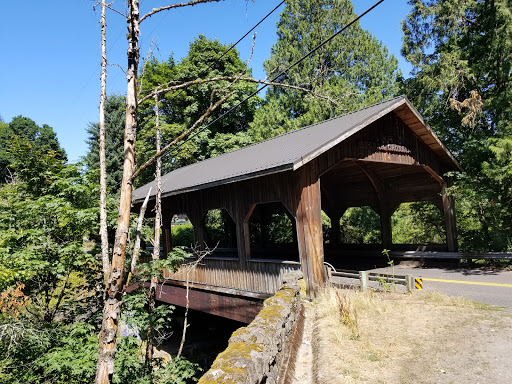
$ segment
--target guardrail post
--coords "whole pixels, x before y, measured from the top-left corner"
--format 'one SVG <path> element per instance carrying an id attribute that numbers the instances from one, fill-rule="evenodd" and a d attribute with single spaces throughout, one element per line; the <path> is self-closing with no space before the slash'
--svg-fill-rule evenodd
<path id="1" fill-rule="evenodd" d="M 366 291 L 368 288 L 369 279 L 367 271 L 359 271 L 360 283 L 360 287 L 361 291 Z"/>
<path id="2" fill-rule="evenodd" d="M 407 275 L 405 276 L 406 284 L 406 289 L 408 293 L 412 293 L 412 292 L 414 288 L 414 279 L 412 275 Z"/>

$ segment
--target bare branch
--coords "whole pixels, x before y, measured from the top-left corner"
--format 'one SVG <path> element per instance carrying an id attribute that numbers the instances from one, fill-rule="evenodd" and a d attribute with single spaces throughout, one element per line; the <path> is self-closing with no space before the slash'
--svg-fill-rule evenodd
<path id="1" fill-rule="evenodd" d="M 162 150 L 158 152 L 149 159 L 132 174 L 131 180 L 138 176 L 141 172 L 149 166 L 157 159 L 161 157 L 168 152 L 170 148 L 187 136 L 195 129 L 212 113 L 222 104 L 228 99 L 233 96 L 235 92 L 231 92 L 225 96 L 216 103 L 210 106 L 200 118 L 188 129 L 163 148 Z"/>
<path id="2" fill-rule="evenodd" d="M 175 8 L 190 6 L 192 6 L 203 3 L 215 2 L 219 2 L 221 0 L 191 0 L 190 2 L 184 3 L 173 4 L 157 8 L 154 8 L 149 12 L 143 16 L 139 19 L 139 24 L 145 19 L 150 17 L 155 14 L 160 12 L 163 11 Z"/>
<path id="3" fill-rule="evenodd" d="M 142 226 L 145 213 L 148 203 L 151 191 L 151 188 L 150 188 L 140 210 L 139 216 L 136 229 L 136 237 L 131 261 L 131 265 L 130 269 L 125 286 L 126 287 L 128 286 L 132 275 L 134 274 L 136 265 L 138 260 L 140 251 L 141 233 Z"/>
<path id="4" fill-rule="evenodd" d="M 69 279 L 71 272 L 68 270 L 63 286 L 59 295 L 53 311 L 50 318 L 53 320 L 58 311 L 59 308 L 67 288 Z"/>
<path id="5" fill-rule="evenodd" d="M 153 98 L 155 94 L 160 94 L 172 91 L 189 88 L 189 87 L 206 83 L 220 81 L 233 81 L 237 79 L 237 76 L 222 76 L 218 77 L 205 79 L 198 79 L 174 85 L 169 86 L 165 88 L 159 88 L 147 95 L 143 97 L 139 100 L 139 104 Z M 242 81 L 270 86 L 280 87 L 292 89 L 310 94 L 315 97 L 328 101 L 333 104 L 338 104 L 337 101 L 327 96 L 320 94 L 308 89 L 301 87 L 283 83 L 260 80 L 252 78 L 241 77 L 238 81 Z"/>
<path id="6" fill-rule="evenodd" d="M 117 10 L 110 5 L 114 3 L 113 2 L 111 3 L 105 4 L 105 7 L 111 10 L 116 13 L 117 13 L 125 18 L 128 16 Z M 99 0 L 92 0 L 96 2 L 96 5 L 101 5 L 102 2 Z"/>
<path id="7" fill-rule="evenodd" d="M 122 72 L 126 74 L 126 72 L 124 68 L 119 64 L 115 63 L 113 64 L 109 63 L 106 65 L 111 66 L 116 66 L 120 68 Z"/>
<path id="8" fill-rule="evenodd" d="M 99 119 L 99 149 L 100 177 L 100 227 L 101 247 L 102 263 L 104 279 L 104 284 L 106 287 L 110 268 L 108 233 L 107 216 L 107 180 L 105 140 L 106 135 L 105 130 L 105 112 L 106 92 L 107 70 L 106 32 L 106 24 L 105 9 L 107 4 L 102 0 L 101 29 L 101 44 L 102 50 L 101 73 L 101 80 L 100 103 L 99 110 L 100 114 Z"/>
<path id="9" fill-rule="evenodd" d="M 254 51 L 255 44 L 256 38 L 256 31 L 253 35 L 253 41 L 249 58 L 243 71 L 240 72 L 239 76 L 228 85 L 224 90 L 225 91 L 226 91 L 234 84 L 240 80 L 245 73 L 246 73 L 253 55 Z"/>
<path id="10" fill-rule="evenodd" d="M 156 45 L 154 38 L 153 38 L 148 49 L 147 55 L 145 59 L 143 58 L 142 57 L 143 64 L 142 75 L 141 73 L 139 84 L 138 98 L 140 98 L 140 95 L 142 91 L 144 78 L 148 61 L 149 61 L 149 57 L 153 54 L 153 50 L 152 48 L 154 44 Z M 157 49 L 158 51 L 158 46 Z"/>

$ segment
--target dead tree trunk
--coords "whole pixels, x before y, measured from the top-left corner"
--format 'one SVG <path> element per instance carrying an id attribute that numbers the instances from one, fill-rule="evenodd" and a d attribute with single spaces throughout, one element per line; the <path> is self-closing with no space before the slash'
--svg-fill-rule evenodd
<path id="1" fill-rule="evenodd" d="M 161 158 L 157 158 L 155 175 L 156 189 L 155 215 L 154 230 L 154 239 L 152 259 L 154 261 L 158 260 L 160 255 L 160 232 L 162 219 L 161 204 L 161 165 L 162 163 Z M 156 133 L 155 132 L 156 153 L 160 152 L 161 148 L 160 142 L 159 113 L 158 97 L 156 94 L 154 98 L 155 102 L 155 127 Z M 146 364 L 149 366 L 153 357 L 153 328 L 150 326 L 147 333 L 146 356 Z M 155 307 L 157 278 L 152 276 L 151 280 L 148 301 L 149 312 L 153 311 Z"/>
<path id="2" fill-rule="evenodd" d="M 107 177 L 106 170 L 105 135 L 105 111 L 106 89 L 107 64 L 106 45 L 106 22 L 105 11 L 106 5 L 105 0 L 102 0 L 101 7 L 101 49 L 102 53 L 101 70 L 101 80 L 99 130 L 99 148 L 100 182 L 100 226 L 101 248 L 102 261 L 104 281 L 105 287 L 107 283 L 110 268 L 107 224 L 107 216 L 106 197 L 107 199 L 106 182 Z"/>
<path id="3" fill-rule="evenodd" d="M 110 271 L 109 275 L 103 312 L 103 319 L 99 337 L 99 352 L 95 384 L 107 384 L 111 382 L 114 371 L 114 363 L 117 340 L 117 333 L 122 301 L 123 279 L 123 270 L 125 258 L 125 251 L 128 237 L 132 192 L 132 185 L 131 178 L 134 168 L 134 153 L 136 137 L 137 119 L 136 113 L 137 109 L 137 73 L 139 57 L 138 41 L 139 37 L 139 0 L 129 0 L 128 25 L 128 66 L 127 73 L 126 119 L 124 141 L 124 155 L 123 174 L 119 207 L 119 216 Z"/>

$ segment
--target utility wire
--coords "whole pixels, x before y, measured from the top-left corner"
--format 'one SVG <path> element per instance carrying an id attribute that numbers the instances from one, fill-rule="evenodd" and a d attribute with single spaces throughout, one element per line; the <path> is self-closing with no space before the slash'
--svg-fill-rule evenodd
<path id="1" fill-rule="evenodd" d="M 251 29 L 244 35 L 235 43 L 230 46 L 229 49 L 215 60 L 219 60 L 223 57 L 230 51 L 240 42 L 246 37 L 256 28 L 267 18 L 275 11 L 284 3 L 285 3 L 285 0 L 283 0 L 272 10 L 262 19 Z"/>
<path id="2" fill-rule="evenodd" d="M 210 69 L 212 69 L 212 65 L 217 62 L 221 59 L 233 49 L 244 39 L 272 14 L 286 2 L 283 0 L 275 7 L 269 12 L 256 24 L 247 32 L 240 38 L 234 43 L 230 45 L 228 49 L 210 63 L 204 73 Z M 179 148 L 181 146 L 177 146 L 168 152 L 169 153 Z M 184 144 L 190 139 L 194 136 L 191 136 L 185 141 L 181 143 Z M 178 96 L 177 91 L 172 97 Z M 182 89 L 178 92 L 182 93 L 185 91 Z"/>
<path id="3" fill-rule="evenodd" d="M 266 15 L 255 25 L 236 42 L 235 43 L 230 45 L 228 49 L 219 56 L 212 61 L 204 71 L 203 74 L 205 74 L 208 70 L 212 69 L 212 66 L 221 59 L 233 49 L 234 49 L 236 45 L 237 45 L 255 29 L 266 19 L 274 12 L 285 3 L 285 0 L 283 0 L 273 9 Z M 176 91 L 174 95 L 170 96 L 172 97 L 176 97 L 180 94 L 185 92 L 184 89 L 179 90 L 181 91 Z M 177 93 L 180 92 L 179 94 Z"/>
<path id="4" fill-rule="evenodd" d="M 274 82 L 284 74 L 304 60 L 344 31 L 371 11 L 385 0 L 380 0 L 346 25 L 300 58 L 290 65 L 271 80 L 271 82 Z M 221 115 L 209 123 L 204 127 L 200 129 L 176 146 L 168 151 L 167 155 L 177 150 L 193 138 L 211 126 L 218 121 L 223 118 L 249 99 L 253 97 L 269 85 L 265 84 L 249 95 L 244 99 Z"/>

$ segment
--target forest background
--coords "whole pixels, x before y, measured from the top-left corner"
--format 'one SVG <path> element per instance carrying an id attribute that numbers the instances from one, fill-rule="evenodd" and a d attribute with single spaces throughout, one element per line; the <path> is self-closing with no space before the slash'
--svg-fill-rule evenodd
<path id="1" fill-rule="evenodd" d="M 173 169 L 405 93 L 460 162 L 464 172 L 450 175 L 455 182 L 449 191 L 456 199 L 460 249 L 466 251 L 510 251 L 512 247 L 512 112 L 511 108 L 512 14 L 507 1 L 413 1 L 410 12 L 403 21 L 402 55 L 412 66 L 411 76 L 405 79 L 398 67 L 398 62 L 374 36 L 357 25 L 338 37 L 310 60 L 293 69 L 281 81 L 291 85 L 298 85 L 333 99 L 337 103 L 285 88 L 273 88 L 260 98 L 253 98 L 164 159 L 164 172 Z M 0 376 L 3 382 L 90 382 L 96 370 L 98 314 L 102 304 L 101 265 L 94 248 L 98 239 L 98 195 L 97 124 L 88 125 L 88 151 L 81 163 L 70 164 L 53 129 L 47 125 L 39 126 L 28 117 L 18 116 L 0 124 L 0 286 L 0 340 L 2 344 Z M 355 17 L 350 1 L 316 0 L 301 1 L 289 0 L 279 16 L 277 38 L 264 65 L 266 75 L 275 74 Z M 199 35 L 190 43 L 187 55 L 178 60 L 171 54 L 164 58 L 148 57 L 139 78 L 143 90 L 170 81 L 182 82 L 200 77 L 252 75 L 236 49 L 219 59 L 229 44 Z M 123 336 L 120 342 L 114 382 L 162 382 L 186 380 L 194 375 L 195 366 L 183 359 L 176 359 L 165 367 L 149 366 L 139 355 L 141 339 Z M 218 82 L 170 93 L 161 98 L 162 138 L 164 145 L 186 129 L 208 107 L 212 90 L 225 88 L 227 83 Z M 124 96 L 110 94 L 106 107 L 109 184 L 109 223 L 113 228 L 116 217 L 116 198 L 122 160 L 121 142 L 124 129 Z M 439 240 L 439 212 L 426 204 L 409 204 L 400 208 L 394 220 L 397 242 L 426 242 Z M 344 233 L 349 241 L 374 242 L 375 216 L 366 211 L 351 210 L 344 219 Z M 154 155 L 154 122 L 152 105 L 140 105 L 139 137 L 137 144 L 137 164 Z M 140 297 L 134 294 L 125 301 L 139 328 L 162 325 L 171 314 L 169 310 L 148 318 Z M 257 86 L 245 81 L 234 84 L 235 96 L 211 117 L 219 116 Z M 140 185 L 152 179 L 154 171 L 150 168 L 135 180 Z"/>

